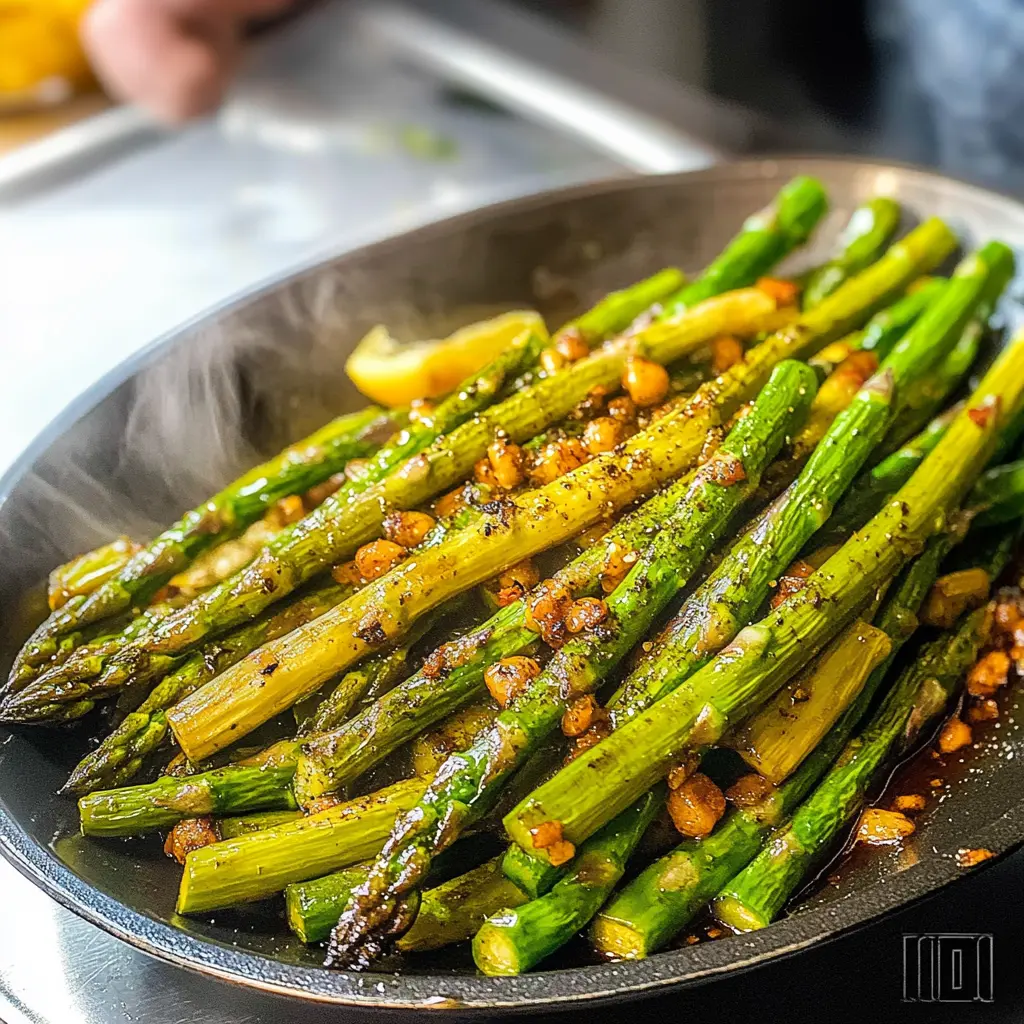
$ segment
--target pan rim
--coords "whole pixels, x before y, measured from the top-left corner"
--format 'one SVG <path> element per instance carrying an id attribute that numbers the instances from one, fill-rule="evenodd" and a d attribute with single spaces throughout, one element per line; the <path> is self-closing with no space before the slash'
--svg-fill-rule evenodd
<path id="1" fill-rule="evenodd" d="M 855 901 L 819 906 L 797 913 L 752 936 L 738 936 L 637 961 L 535 973 L 515 978 L 484 978 L 472 975 L 354 974 L 291 965 L 196 936 L 142 914 L 90 885 L 26 832 L 0 801 L 0 853 L 25 877 L 67 909 L 119 939 L 155 957 L 191 971 L 256 990 L 315 1003 L 396 1010 L 439 1009 L 454 1011 L 555 1009 L 654 994 L 753 968 L 845 935 L 934 894 L 965 874 L 953 861 L 931 861 L 925 869 L 905 874 L 900 888 L 876 882 L 857 892 Z M 815 168 L 895 169 L 940 185 L 969 189 L 980 198 L 1024 209 L 1018 199 L 975 183 L 892 160 L 789 154 L 732 161 L 696 171 L 638 179 L 616 178 L 563 187 L 482 207 L 353 249 L 326 252 L 284 274 L 261 281 L 206 310 L 147 345 L 106 374 L 56 417 L 0 477 L 0 504 L 45 449 L 116 388 L 206 322 L 245 307 L 339 259 L 382 255 L 408 242 L 455 231 L 479 220 L 614 192 L 710 178 L 726 181 L 777 174 L 779 169 L 813 174 Z M 1024 798 L 972 839 L 997 853 L 987 867 L 1024 843 Z"/>

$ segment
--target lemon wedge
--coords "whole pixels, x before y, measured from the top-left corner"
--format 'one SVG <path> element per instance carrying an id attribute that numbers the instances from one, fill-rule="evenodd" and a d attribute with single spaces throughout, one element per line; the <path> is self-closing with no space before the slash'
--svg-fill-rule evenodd
<path id="1" fill-rule="evenodd" d="M 395 339 L 384 325 L 376 326 L 362 339 L 346 362 L 346 373 L 362 393 L 372 400 L 390 407 L 402 406 L 417 398 L 436 398 L 452 390 L 463 380 L 483 367 L 522 334 L 529 331 L 546 340 L 548 333 L 542 317 L 534 311 L 519 310 L 505 313 L 464 327 L 444 339 L 402 343 Z"/>

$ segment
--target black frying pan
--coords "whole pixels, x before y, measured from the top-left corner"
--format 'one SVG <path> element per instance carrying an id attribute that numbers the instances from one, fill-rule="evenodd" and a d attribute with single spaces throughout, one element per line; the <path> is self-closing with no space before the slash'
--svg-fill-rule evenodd
<path id="1" fill-rule="evenodd" d="M 449 220 L 317 265 L 256 289 L 156 343 L 66 412 L 0 482 L 0 643 L 7 662 L 42 612 L 40 584 L 51 566 L 106 536 L 164 523 L 263 452 L 269 453 L 359 401 L 343 374 L 344 354 L 369 327 L 382 320 L 412 336 L 433 335 L 470 307 L 533 304 L 555 320 L 570 314 L 604 292 L 671 263 L 695 271 L 719 250 L 745 216 L 765 203 L 796 172 L 819 175 L 832 193 L 834 213 L 800 263 L 813 261 L 857 202 L 882 190 L 898 197 L 912 215 L 939 214 L 960 231 L 967 245 L 994 236 L 1024 246 L 1024 207 L 1007 198 L 922 171 L 858 161 L 779 159 L 730 164 L 690 174 L 587 186 L 507 203 Z M 761 932 L 667 952 L 638 963 L 565 967 L 571 960 L 520 978 L 478 978 L 467 957 L 411 962 L 400 973 L 353 975 L 320 969 L 320 954 L 287 938 L 275 910 L 184 921 L 172 915 L 179 869 L 160 855 L 156 841 L 105 843 L 77 839 L 75 805 L 53 795 L 82 751 L 87 728 L 70 732 L 0 732 L 0 848 L 16 866 L 62 904 L 139 948 L 186 967 L 254 987 L 323 1002 L 402 1008 L 522 1009 L 631 995 L 696 982 L 808 948 L 934 892 L 961 875 L 954 856 L 960 847 L 985 847 L 1002 855 L 1024 841 L 1024 756 L 1024 721 L 1006 716 L 993 741 L 948 770 L 952 794 L 921 825 L 903 853 L 858 858 L 842 878 L 781 922 Z"/>

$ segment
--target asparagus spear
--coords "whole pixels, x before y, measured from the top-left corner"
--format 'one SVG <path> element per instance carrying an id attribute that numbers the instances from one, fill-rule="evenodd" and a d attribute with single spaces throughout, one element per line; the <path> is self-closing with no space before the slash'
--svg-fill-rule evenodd
<path id="1" fill-rule="evenodd" d="M 137 773 L 147 757 L 162 744 L 168 733 L 167 709 L 267 641 L 283 636 L 301 624 L 311 621 L 349 595 L 353 587 L 331 582 L 320 586 L 282 608 L 271 611 L 190 656 L 159 683 L 138 709 L 129 713 L 110 735 L 80 761 L 64 786 L 64 792 L 83 795 L 101 788 L 122 785 Z"/>
<path id="2" fill-rule="evenodd" d="M 424 616 L 414 624 L 399 645 L 372 655 L 350 672 L 345 673 L 333 690 L 318 705 L 300 727 L 300 735 L 311 736 L 337 728 L 348 716 L 353 707 L 369 693 L 386 691 L 404 677 L 412 648 L 444 617 L 458 611 L 462 601 L 458 597 L 454 601 Z"/>
<path id="3" fill-rule="evenodd" d="M 221 818 L 216 821 L 217 832 L 222 840 L 232 839 L 284 825 L 292 823 L 304 817 L 303 811 L 297 809 L 293 810 L 261 811 L 243 815 Z"/>
<path id="4" fill-rule="evenodd" d="M 887 659 L 892 645 L 885 631 L 858 619 L 837 637 L 812 664 L 799 673 L 757 712 L 724 739 L 722 745 L 734 748 L 755 771 L 777 786 L 798 767 L 801 758 L 822 739 L 860 692 L 874 668 Z M 793 741 L 793 736 L 799 736 L 805 747 Z"/>
<path id="5" fill-rule="evenodd" d="M 907 482 L 921 463 L 939 442 L 963 407 L 962 403 L 958 403 L 935 418 L 921 433 L 856 480 L 816 541 L 824 547 L 844 540 L 876 514 L 888 498 Z M 991 461 L 998 464 L 1015 449 L 1024 428 L 1024 417 L 1019 412 L 1001 432 Z M 977 482 L 979 488 L 984 489 L 986 476 Z M 1002 510 L 1008 514 L 1012 505 Z"/>
<path id="6" fill-rule="evenodd" d="M 874 197 L 856 208 L 838 242 L 838 251 L 834 257 L 813 272 L 806 282 L 803 294 L 804 308 L 812 308 L 833 292 L 846 280 L 874 261 L 898 228 L 901 215 L 899 203 L 887 197 Z"/>
<path id="7" fill-rule="evenodd" d="M 189 512 L 131 558 L 115 576 L 89 595 L 72 599 L 50 616 L 35 632 L 17 657 L 10 679 L 23 678 L 18 670 L 23 666 L 40 667 L 54 652 L 57 637 L 145 602 L 202 551 L 248 526 L 276 501 L 288 495 L 303 492 L 338 472 L 349 460 L 369 454 L 378 445 L 380 423 L 389 419 L 373 407 L 336 419 L 311 436 L 286 449 L 273 459 L 254 468 L 203 504 Z"/>
<path id="8" fill-rule="evenodd" d="M 561 338 L 571 335 L 581 338 L 591 347 L 622 332 L 638 317 L 685 285 L 684 275 L 676 268 L 667 268 L 636 284 L 625 289 L 609 293 L 590 309 L 565 325 L 551 339 L 556 344 Z"/>
<path id="9" fill-rule="evenodd" d="M 569 475 L 502 507 L 509 513 L 462 532 L 449 545 L 432 553 L 437 559 L 431 566 L 427 557 L 399 567 L 313 625 L 279 642 L 280 665 L 272 677 L 251 678 L 251 661 L 240 664 L 185 702 L 174 724 L 177 737 L 194 759 L 224 744 L 227 731 L 234 730 L 237 737 L 323 683 L 323 666 L 303 639 L 315 631 L 317 640 L 337 639 L 331 670 L 336 672 L 352 655 L 362 652 L 362 640 L 353 640 L 353 630 L 370 610 L 363 626 L 378 626 L 389 636 L 455 589 L 464 589 L 531 553 L 554 544 L 677 474 L 694 460 L 708 424 L 729 416 L 764 383 L 774 365 L 783 358 L 808 355 L 824 343 L 847 332 L 895 292 L 950 251 L 951 235 L 942 222 L 928 221 L 890 249 L 887 255 L 793 325 L 780 331 L 748 353 L 746 360 L 700 390 L 687 406 L 624 444 L 622 453 L 599 457 Z M 708 310 L 730 299 L 726 296 L 694 308 L 677 326 L 703 323 L 702 338 L 720 333 L 723 323 L 710 324 Z M 459 564 L 460 581 L 437 580 L 437 566 Z M 408 586 L 410 595 L 403 610 L 395 607 L 395 597 Z"/>
<path id="10" fill-rule="evenodd" d="M 243 769 L 219 769 L 182 778 L 167 776 L 147 785 L 108 790 L 83 797 L 78 802 L 82 835 L 109 837 L 136 835 L 169 827 L 184 819 L 228 812 L 236 814 L 252 810 L 294 809 L 296 805 L 288 785 L 295 768 L 271 765 Z"/>
<path id="11" fill-rule="evenodd" d="M 374 916 L 380 903 L 391 911 L 403 894 L 419 883 L 435 854 L 448 846 L 494 797 L 511 773 L 535 752 L 557 725 L 565 707 L 573 698 L 592 691 L 621 660 L 701 562 L 739 504 L 756 484 L 761 472 L 780 447 L 788 431 L 805 415 L 813 394 L 814 374 L 806 365 L 789 361 L 779 365 L 748 415 L 735 426 L 711 460 L 698 472 L 680 505 L 607 602 L 607 617 L 600 627 L 570 639 L 520 697 L 464 751 L 448 759 L 414 812 L 399 822 L 366 884 L 358 889 L 331 939 L 332 960 L 344 948 L 347 958 L 367 943 L 373 950 L 379 940 Z"/>
<path id="12" fill-rule="evenodd" d="M 204 847 L 187 855 L 177 903 L 178 913 L 198 913 L 262 899 L 285 888 L 289 883 L 308 880 L 359 862 L 377 853 L 396 817 L 414 806 L 425 788 L 425 780 L 412 778 L 289 824 Z"/>
<path id="13" fill-rule="evenodd" d="M 953 540 L 945 534 L 932 540 L 923 554 L 908 567 L 880 614 L 879 627 L 889 638 L 893 647 L 887 657 L 871 673 L 860 691 L 823 740 L 815 746 L 801 734 L 791 734 L 795 760 L 801 764 L 794 774 L 755 805 L 733 810 L 712 834 L 701 841 L 687 840 L 642 872 L 599 913 L 591 931 L 592 942 L 600 952 L 622 959 L 642 959 L 668 943 L 741 867 L 752 860 L 773 828 L 782 824 L 825 771 L 829 768 L 878 693 L 896 654 L 916 629 L 916 615 L 935 579 L 941 559 Z"/>
<path id="14" fill-rule="evenodd" d="M 567 875 L 557 883 L 549 893 L 516 908 L 506 908 L 487 919 L 473 939 L 473 954 L 476 965 L 485 975 L 515 975 L 528 970 L 558 949 L 593 918 L 624 873 L 627 862 L 648 827 L 664 804 L 664 787 L 655 787 L 584 844 Z"/>
<path id="15" fill-rule="evenodd" d="M 879 454 L 879 459 L 895 451 L 921 431 L 946 404 L 949 398 L 967 376 L 976 359 L 990 319 L 1001 295 L 1013 274 L 1013 261 L 1008 259 L 1003 267 L 997 268 L 983 291 L 975 313 L 967 323 L 960 338 L 949 354 L 929 373 L 920 378 L 909 390 Z"/>
<path id="16" fill-rule="evenodd" d="M 720 656 L 642 714 L 627 722 L 594 748 L 584 752 L 503 819 L 508 833 L 525 849 L 532 849 L 532 829 L 553 822 L 567 842 L 580 843 L 657 781 L 686 749 L 716 741 L 729 725 L 755 710 L 796 672 L 870 601 L 873 593 L 938 529 L 943 516 L 963 498 L 974 474 L 993 452 L 1000 426 L 1019 405 L 1024 384 L 1024 334 L 1001 355 L 951 429 L 907 485 L 860 533 L 850 540 L 812 576 L 805 588 L 759 622 L 745 628 Z M 598 772 L 604 785 L 591 784 Z"/>
<path id="17" fill-rule="evenodd" d="M 107 663 L 98 679 L 62 689 L 61 698 L 79 700 L 84 693 L 102 695 L 117 690 L 129 680 L 146 681 L 158 673 L 162 657 L 186 653 L 212 633 L 219 633 L 255 615 L 330 564 L 348 557 L 358 545 L 379 535 L 386 508 L 413 508 L 466 477 L 500 429 L 514 441 L 525 440 L 564 416 L 596 386 L 609 386 L 619 380 L 634 347 L 660 362 L 671 361 L 722 332 L 750 335 L 778 316 L 772 299 L 752 288 L 709 301 L 674 323 L 654 325 L 642 336 L 600 350 L 560 372 L 515 391 L 508 399 L 488 408 L 401 465 L 377 483 L 346 502 L 335 494 L 299 523 L 282 532 L 244 571 L 203 593 L 159 629 L 123 649 Z M 40 682 L 30 699 L 51 703 L 54 688 Z"/>
<path id="18" fill-rule="evenodd" d="M 714 902 L 714 912 L 718 918 L 741 932 L 764 927 L 776 917 L 823 851 L 856 814 L 868 790 L 895 753 L 906 751 L 925 728 L 941 715 L 961 679 L 977 657 L 987 631 L 987 609 L 982 608 L 968 614 L 957 628 L 926 645 L 915 662 L 907 667 L 863 732 L 845 747 L 836 765 L 795 813 L 791 822 L 723 889 Z M 986 569 L 995 578 L 1009 559 L 1016 531 L 1008 531 L 1003 543 L 998 546 Z"/>
<path id="19" fill-rule="evenodd" d="M 286 919 L 290 930 L 303 942 L 308 944 L 324 941 L 337 919 L 339 898 L 343 905 L 352 889 L 365 880 L 368 869 L 365 865 L 358 865 L 308 881 L 289 884 L 284 890 Z"/>
<path id="20" fill-rule="evenodd" d="M 486 667 L 503 658 L 532 653 L 539 645 L 537 634 L 526 625 L 526 604 L 522 599 L 496 613 L 488 621 L 457 642 L 441 648 L 426 666 L 342 727 L 306 741 L 295 785 L 301 803 L 345 786 L 409 740 L 480 693 Z M 690 489 L 691 481 L 685 477 L 653 496 L 609 531 L 602 540 L 554 574 L 553 580 L 578 597 L 593 593 L 612 546 L 631 551 L 646 545 Z"/>
<path id="21" fill-rule="evenodd" d="M 769 592 L 771 581 L 776 580 L 825 521 L 889 426 L 893 401 L 946 352 L 993 276 L 1005 281 L 1004 263 L 1013 261 L 1005 247 L 993 246 L 962 262 L 955 277 L 890 352 L 879 372 L 834 421 L 797 480 L 733 546 L 717 568 L 690 598 L 659 638 L 655 653 L 631 674 L 608 702 L 614 727 L 646 710 L 669 691 L 676 688 L 729 643 L 750 620 Z"/>
<path id="22" fill-rule="evenodd" d="M 694 282 L 685 285 L 675 294 L 664 301 L 659 319 L 668 320 L 680 315 L 684 310 L 716 294 L 752 284 L 792 250 L 805 242 L 827 209 L 827 196 L 821 183 L 813 178 L 797 177 L 783 187 L 770 205 L 747 219 L 739 233 Z"/>
<path id="23" fill-rule="evenodd" d="M 1021 517 L 1024 513 L 1021 497 L 1024 492 L 1024 460 L 1019 460 L 1014 462 L 995 467 L 984 474 L 972 493 L 972 498 L 982 509 L 975 519 L 976 526 L 981 529 L 1002 524 Z"/>
<path id="24" fill-rule="evenodd" d="M 123 536 L 114 541 L 79 556 L 59 566 L 51 572 L 48 581 L 48 604 L 52 612 L 59 610 L 72 598 L 85 596 L 93 592 L 119 572 L 140 547 L 127 537 Z"/>
<path id="25" fill-rule="evenodd" d="M 482 865 L 424 892 L 419 913 L 413 927 L 396 943 L 400 952 L 419 952 L 436 949 L 470 939 L 489 916 L 501 907 L 514 907 L 526 901 L 526 896 L 502 875 L 499 860 L 495 858 Z M 352 890 L 366 879 L 369 865 L 360 865 L 313 881 L 291 884 L 285 890 L 286 915 L 290 929 L 305 943 L 321 942 L 328 937 Z"/>

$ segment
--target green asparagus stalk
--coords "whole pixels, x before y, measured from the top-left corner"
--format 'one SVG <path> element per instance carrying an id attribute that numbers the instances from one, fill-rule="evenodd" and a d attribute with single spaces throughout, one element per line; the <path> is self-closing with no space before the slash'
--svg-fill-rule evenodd
<path id="1" fill-rule="evenodd" d="M 308 881 L 292 883 L 284 889 L 286 919 L 290 930 L 304 943 L 310 944 L 323 941 L 329 934 L 339 914 L 339 904 L 343 907 L 353 889 L 367 878 L 368 869 L 367 865 L 358 865 Z"/>
<path id="2" fill-rule="evenodd" d="M 401 952 L 419 952 L 437 949 L 472 938 L 483 922 L 500 907 L 515 907 L 525 902 L 526 896 L 502 875 L 499 862 L 496 858 L 475 869 L 424 892 L 416 920 L 410 929 L 397 940 L 396 947 Z M 326 939 L 344 905 L 334 905 L 334 916 L 321 938 Z"/>
<path id="3" fill-rule="evenodd" d="M 425 788 L 425 780 L 413 778 L 294 822 L 204 847 L 187 855 L 177 903 L 179 914 L 198 913 L 262 899 L 284 889 L 290 883 L 313 879 L 376 855 L 397 816 L 415 805 Z"/>
<path id="4" fill-rule="evenodd" d="M 526 901 L 526 896 L 502 875 L 497 858 L 424 892 L 419 913 L 413 926 L 396 944 L 400 952 L 424 952 L 470 939 L 488 917 L 502 907 L 514 907 Z M 318 943 L 328 937 L 354 888 L 366 880 L 368 865 L 362 865 L 308 882 L 294 883 L 285 888 L 286 915 L 290 929 L 305 943 Z"/>
<path id="5" fill-rule="evenodd" d="M 71 599 L 84 597 L 96 590 L 119 572 L 140 548 L 127 537 L 122 537 L 79 556 L 59 566 L 51 572 L 48 581 L 48 603 L 51 611 L 56 612 Z"/>
<path id="6" fill-rule="evenodd" d="M 966 379 L 977 358 L 982 341 L 983 325 L 977 321 L 970 324 L 946 359 L 920 380 L 908 396 L 905 406 L 890 428 L 889 434 L 876 457 L 880 461 L 919 434 L 946 406 L 950 397 Z"/>
<path id="7" fill-rule="evenodd" d="M 443 617 L 456 611 L 462 602 L 457 597 L 454 602 L 424 616 L 414 624 L 399 645 L 370 656 L 354 669 L 344 674 L 336 686 L 318 705 L 300 727 L 299 736 L 312 736 L 338 728 L 349 715 L 354 706 L 372 692 L 385 692 L 406 675 L 408 662 L 413 648 Z"/>
<path id="8" fill-rule="evenodd" d="M 296 804 L 288 786 L 295 768 L 269 766 L 263 767 L 221 769 L 182 778 L 167 776 L 147 785 L 108 790 L 83 797 L 78 802 L 82 835 L 108 837 L 136 835 L 167 828 L 186 818 L 229 813 L 236 814 L 251 810 L 295 809 Z"/>
<path id="9" fill-rule="evenodd" d="M 105 620 L 82 631 L 59 638 L 58 645 L 72 638 L 83 639 L 96 628 L 113 627 L 116 631 L 91 636 L 75 653 L 82 664 L 94 664 L 117 651 L 122 643 L 147 634 L 161 621 L 166 619 L 183 606 L 180 598 L 172 598 L 151 606 L 125 623 L 120 618 Z M 93 709 L 95 702 L 85 698 L 64 697 L 61 691 L 56 691 L 57 700 L 48 701 L 31 697 L 35 683 L 30 682 L 22 691 L 8 691 L 6 699 L 0 702 L 0 720 L 22 724 L 47 724 L 68 723 L 81 717 Z M 25 679 L 24 668 L 19 671 L 19 679 Z M 88 651 L 87 659 L 81 656 Z M 28 700 L 22 697 L 29 693 Z"/>
<path id="10" fill-rule="evenodd" d="M 723 739 L 723 745 L 735 749 L 755 771 L 777 786 L 798 767 L 801 757 L 822 739 L 860 692 L 874 668 L 887 658 L 892 645 L 885 631 L 858 620 L 837 637 L 816 661 L 799 673 L 756 713 Z M 806 747 L 794 741 L 793 736 L 800 736 Z"/>
<path id="11" fill-rule="evenodd" d="M 894 421 L 879 454 L 880 459 L 895 451 L 925 428 L 947 403 L 950 397 L 966 378 L 977 357 L 991 317 L 1001 295 L 1013 275 L 1014 267 L 1012 260 L 1007 260 L 995 267 L 973 315 L 966 325 L 960 338 L 947 357 L 914 384 L 905 396 L 900 413 Z"/>
<path id="12" fill-rule="evenodd" d="M 667 944 L 722 887 L 725 883 L 755 856 L 770 832 L 784 822 L 832 763 L 874 700 L 897 654 L 917 628 L 917 614 L 937 575 L 943 557 L 962 534 L 962 520 L 954 531 L 932 539 L 922 554 L 904 572 L 880 613 L 878 625 L 892 643 L 889 654 L 871 673 L 862 689 L 817 747 L 801 734 L 792 734 L 799 769 L 755 806 L 734 810 L 710 836 L 701 841 L 687 840 L 640 874 L 601 911 L 590 933 L 597 950 L 621 959 L 641 959 Z"/>
<path id="13" fill-rule="evenodd" d="M 236 838 L 294 822 L 304 817 L 303 811 L 297 810 L 262 811 L 244 815 L 222 818 L 217 821 L 216 828 L 221 840 L 227 840 Z"/>
<path id="14" fill-rule="evenodd" d="M 987 611 L 984 607 L 968 614 L 957 629 L 927 644 L 915 662 L 908 666 L 862 733 L 847 744 L 834 767 L 808 799 L 797 810 L 791 822 L 720 892 L 713 904 L 716 917 L 737 930 L 747 931 L 767 926 L 778 914 L 823 852 L 857 813 L 868 791 L 895 754 L 908 750 L 923 731 L 942 714 L 959 682 L 976 659 L 987 633 Z M 985 569 L 994 579 L 1008 560 L 1016 531 L 1009 531 Z"/>
<path id="15" fill-rule="evenodd" d="M 372 921 L 369 928 L 362 908 L 382 902 L 393 905 L 422 879 L 434 856 L 455 841 L 459 833 L 487 806 L 512 772 L 533 754 L 557 726 L 564 709 L 573 698 L 593 691 L 643 634 L 674 594 L 688 581 L 740 503 L 756 486 L 762 470 L 778 451 L 785 437 L 806 413 L 814 392 L 814 374 L 806 365 L 788 361 L 778 366 L 747 416 L 735 426 L 716 453 L 698 472 L 679 506 L 607 602 L 607 619 L 599 628 L 570 639 L 520 697 L 462 753 L 450 757 L 414 812 L 400 821 L 366 883 L 357 892 L 332 938 L 332 959 L 345 947 L 347 957 L 368 941 L 373 949 L 379 937 Z"/>
<path id="16" fill-rule="evenodd" d="M 17 671 L 22 665 L 41 666 L 54 652 L 57 637 L 145 602 L 202 551 L 240 531 L 260 517 L 270 505 L 285 496 L 306 491 L 339 471 L 351 459 L 368 455 L 378 446 L 381 419 L 388 420 L 379 409 L 370 408 L 338 418 L 311 436 L 290 447 L 271 460 L 254 468 L 203 504 L 189 512 L 131 558 L 115 576 L 88 595 L 73 599 L 48 618 L 36 631 L 23 648 L 12 670 L 11 679 L 23 678 Z"/>
<path id="17" fill-rule="evenodd" d="M 999 525 L 1024 517 L 1024 503 L 1021 498 L 1024 493 L 1024 460 L 1020 460 L 995 467 L 983 474 L 972 494 L 972 501 L 982 509 L 974 520 L 975 526 L 980 529 Z"/>
<path id="18" fill-rule="evenodd" d="M 947 352 L 993 276 L 1003 279 L 1003 264 L 1012 258 L 1004 247 L 993 246 L 964 261 L 943 292 L 892 349 L 880 371 L 834 421 L 797 479 L 734 545 L 716 569 L 694 593 L 659 638 L 655 652 L 628 677 L 608 702 L 613 728 L 642 712 L 701 668 L 751 620 L 776 580 L 814 534 L 819 530 L 889 427 L 894 398 L 910 387 Z"/>
<path id="19" fill-rule="evenodd" d="M 282 532 L 244 571 L 203 593 L 159 629 L 123 649 L 107 662 L 99 678 L 60 691 L 64 700 L 114 692 L 130 679 L 146 681 L 158 673 L 162 657 L 186 653 L 211 634 L 219 633 L 254 616 L 330 564 L 349 557 L 357 546 L 379 535 L 386 509 L 415 507 L 465 478 L 500 429 L 514 441 L 523 441 L 564 416 L 596 386 L 610 386 L 619 380 L 634 347 L 660 362 L 669 362 L 725 331 L 749 336 L 777 317 L 773 301 L 753 288 L 707 301 L 676 322 L 654 325 L 644 335 L 601 349 L 556 374 L 516 390 L 510 397 L 484 410 L 403 463 L 377 483 L 346 501 L 341 493 L 332 496 L 305 519 Z M 30 699 L 51 702 L 54 688 L 40 685 Z"/>
<path id="20" fill-rule="evenodd" d="M 320 586 L 282 608 L 270 611 L 252 623 L 243 626 L 187 658 L 177 669 L 163 679 L 137 710 L 130 713 L 99 746 L 80 761 L 65 784 L 64 792 L 82 795 L 101 789 L 122 785 L 137 774 L 148 756 L 161 746 L 169 731 L 166 711 L 176 703 L 266 642 L 285 635 L 298 626 L 314 619 L 351 593 L 352 588 L 331 582 Z"/>
<path id="21" fill-rule="evenodd" d="M 609 293 L 595 305 L 557 331 L 552 339 L 553 343 L 570 334 L 580 337 L 591 347 L 622 332 L 639 316 L 685 285 L 685 276 L 676 268 L 667 268 L 638 283 L 619 291 Z"/>
<path id="22" fill-rule="evenodd" d="M 827 210 L 827 196 L 821 183 L 813 178 L 797 177 L 783 187 L 770 205 L 747 219 L 740 232 L 696 280 L 682 287 L 676 294 L 664 301 L 659 319 L 668 320 L 680 315 L 684 310 L 722 292 L 751 285 L 791 251 L 804 243 Z M 869 259 L 859 269 L 874 261 Z"/>
<path id="23" fill-rule="evenodd" d="M 532 653 L 539 645 L 537 634 L 526 625 L 526 603 L 520 600 L 493 615 L 487 622 L 458 641 L 442 647 L 423 669 L 338 729 L 306 741 L 295 785 L 300 801 L 306 803 L 323 794 L 342 788 L 408 741 L 481 693 L 486 666 L 503 658 Z M 593 594 L 612 545 L 631 551 L 645 546 L 689 490 L 691 481 L 684 477 L 650 498 L 641 508 L 623 518 L 603 539 L 553 575 L 554 582 L 566 587 L 576 597 Z"/>
<path id="24" fill-rule="evenodd" d="M 550 822 L 560 829 L 564 840 L 575 844 L 583 841 L 657 781 L 685 750 L 716 741 L 731 724 L 751 713 L 797 672 L 872 599 L 873 595 L 940 526 L 944 515 L 964 497 L 974 475 L 995 449 L 999 429 L 1019 405 L 1024 387 L 1024 339 L 1022 335 L 1002 354 L 940 444 L 887 506 L 809 579 L 807 586 L 762 620 L 742 630 L 721 655 L 642 714 L 625 723 L 600 744 L 584 752 L 503 819 L 510 836 L 525 849 L 532 849 L 532 830 Z M 603 786 L 589 784 L 599 770 Z"/>
<path id="25" fill-rule="evenodd" d="M 803 302 L 805 308 L 812 308 L 833 292 L 846 280 L 863 269 L 875 260 L 898 228 L 901 215 L 899 203 L 887 197 L 874 197 L 855 209 L 838 243 L 838 251 L 835 256 L 812 273 L 805 284 Z"/>
<path id="26" fill-rule="evenodd" d="M 473 940 L 473 954 L 476 965 L 486 975 L 515 975 L 525 972 L 550 955 L 586 926 L 600 908 L 623 875 L 628 861 L 647 828 L 663 805 L 665 797 L 664 787 L 658 786 L 632 805 L 582 846 L 568 874 L 545 895 L 516 908 L 507 908 L 490 917 L 482 926 Z"/>

